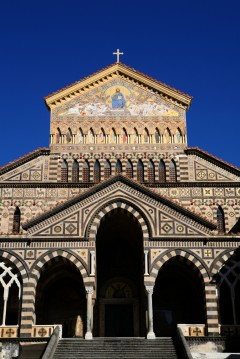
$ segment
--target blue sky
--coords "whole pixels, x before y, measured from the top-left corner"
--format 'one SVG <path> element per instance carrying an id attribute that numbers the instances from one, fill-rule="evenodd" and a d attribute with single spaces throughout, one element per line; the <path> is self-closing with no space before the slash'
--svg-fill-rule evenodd
<path id="1" fill-rule="evenodd" d="M 188 146 L 197 146 L 235 165 L 240 167 L 239 145 L 240 119 L 239 111 L 240 55 L 240 0 L 198 0 L 166 1 L 158 0 L 141 2 L 134 0 L 109 1 L 53 0 L 11 0 L 0 2 L 0 37 L 1 43 L 0 70 L 1 86 L 0 91 L 1 115 L 0 166 L 40 147 L 49 147 L 49 113 L 44 103 L 43 97 L 115 62 L 112 52 L 119 48 L 125 53 L 121 61 L 126 64 L 194 97 L 192 105 L 187 116 Z"/>

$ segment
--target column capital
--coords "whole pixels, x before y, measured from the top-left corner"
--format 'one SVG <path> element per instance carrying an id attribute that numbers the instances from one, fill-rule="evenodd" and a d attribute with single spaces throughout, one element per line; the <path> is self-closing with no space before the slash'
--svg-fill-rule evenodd
<path id="1" fill-rule="evenodd" d="M 94 290 L 93 286 L 87 286 L 86 285 L 85 290 L 87 294 L 92 294 Z"/>
<path id="2" fill-rule="evenodd" d="M 145 286 L 145 288 L 148 294 L 153 294 L 153 291 L 154 287 L 152 286 L 147 286 L 149 285 Z"/>

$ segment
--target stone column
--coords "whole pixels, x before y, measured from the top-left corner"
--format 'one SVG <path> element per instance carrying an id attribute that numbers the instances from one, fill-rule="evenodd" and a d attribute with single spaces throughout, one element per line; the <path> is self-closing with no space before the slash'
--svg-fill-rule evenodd
<path id="1" fill-rule="evenodd" d="M 145 268 L 144 275 L 149 275 L 148 268 L 148 256 L 149 250 L 144 250 L 144 262 L 145 266 L 144 266 Z"/>
<path id="2" fill-rule="evenodd" d="M 7 304 L 9 292 L 9 288 L 8 287 L 4 287 L 4 293 L 3 298 L 4 300 L 3 313 L 2 326 L 5 326 L 6 322 L 5 324 L 6 320 Z"/>
<path id="3" fill-rule="evenodd" d="M 95 275 L 95 251 L 90 251 L 90 275 L 93 276 Z"/>
<path id="4" fill-rule="evenodd" d="M 210 281 L 206 283 L 205 284 L 206 308 L 206 310 L 207 334 L 210 336 L 218 336 L 219 334 L 219 324 L 218 303 L 218 292 L 217 288 L 216 283 L 214 280 Z"/>
<path id="5" fill-rule="evenodd" d="M 21 319 L 20 317 L 20 337 L 31 337 L 32 329 L 32 325 L 34 324 L 35 318 L 35 303 L 36 287 L 36 283 L 35 279 L 30 278 L 29 280 L 25 279 L 24 283 L 23 283 L 22 298 Z"/>
<path id="6" fill-rule="evenodd" d="M 91 286 L 86 286 L 87 300 L 87 331 L 85 335 L 85 339 L 90 340 L 92 339 L 92 328 L 93 318 L 92 301 L 93 287 Z"/>
<path id="7" fill-rule="evenodd" d="M 153 286 L 146 286 L 146 289 L 148 297 L 148 328 L 147 339 L 155 339 L 155 334 L 153 328 L 153 309 L 152 302 Z"/>

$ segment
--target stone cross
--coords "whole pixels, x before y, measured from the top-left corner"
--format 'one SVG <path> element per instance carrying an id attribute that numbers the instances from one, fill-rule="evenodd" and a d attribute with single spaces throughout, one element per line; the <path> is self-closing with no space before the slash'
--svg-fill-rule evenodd
<path id="1" fill-rule="evenodd" d="M 117 56 L 117 63 L 119 63 L 119 55 L 123 55 L 125 53 L 121 52 L 120 51 L 118 48 L 116 53 L 115 51 L 114 53 L 112 54 Z"/>

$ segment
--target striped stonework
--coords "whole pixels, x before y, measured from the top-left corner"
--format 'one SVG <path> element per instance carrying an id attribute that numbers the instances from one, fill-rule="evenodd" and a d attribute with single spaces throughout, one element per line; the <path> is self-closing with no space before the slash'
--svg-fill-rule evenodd
<path id="1" fill-rule="evenodd" d="M 74 265 L 75 265 L 81 274 L 83 281 L 85 285 L 89 285 L 89 280 L 87 270 L 81 262 L 81 258 L 71 251 L 69 249 L 68 251 L 59 249 L 58 250 L 48 251 L 49 252 L 43 254 L 35 263 L 32 268 L 32 277 L 36 279 L 36 284 L 40 276 L 41 272 L 45 271 L 48 266 L 52 263 L 59 260 L 59 258 L 62 258 L 67 260 Z"/>
<path id="2" fill-rule="evenodd" d="M 216 284 L 212 283 L 210 279 L 205 283 L 205 293 L 206 313 L 207 332 L 206 334 L 211 336 L 215 336 L 219 335 L 219 325 L 218 304 L 218 300 Z"/>
<path id="3" fill-rule="evenodd" d="M 96 239 L 97 231 L 100 225 L 101 221 L 102 218 L 109 212 L 115 209 L 120 208 L 125 210 L 129 212 L 138 220 L 139 224 L 141 227 L 143 235 L 143 240 L 148 240 L 150 236 L 150 231 L 146 221 L 142 213 L 134 208 L 130 205 L 125 202 L 121 201 L 116 201 L 118 202 L 112 202 L 99 209 L 90 222 L 88 226 L 87 232 L 86 234 L 89 239 Z"/>
<path id="4" fill-rule="evenodd" d="M 225 252 L 220 254 L 214 261 L 211 268 L 211 273 L 214 277 L 217 274 L 220 269 L 228 260 L 234 253 L 234 250 L 226 250 Z"/>
<path id="5" fill-rule="evenodd" d="M 200 258 L 197 258 L 195 254 L 190 251 L 185 251 L 181 249 L 177 249 L 173 250 L 168 250 L 163 253 L 156 258 L 152 264 L 151 268 L 150 269 L 150 276 L 151 277 L 147 278 L 147 282 L 152 283 L 148 285 L 154 285 L 159 271 L 164 264 L 170 259 L 174 257 L 179 256 L 191 263 L 193 265 L 194 271 L 198 269 L 200 278 L 205 282 L 206 278 L 210 277 L 209 276 L 205 267 L 202 262 Z"/>
<path id="6" fill-rule="evenodd" d="M 0 257 L 1 259 L 9 261 L 9 263 L 13 264 L 18 270 L 21 278 L 23 282 L 27 277 L 28 279 L 28 273 L 25 266 L 24 267 L 24 263 L 22 259 L 16 256 L 18 255 L 14 254 L 13 256 L 13 254 L 6 251 L 0 251 Z"/>
<path id="7" fill-rule="evenodd" d="M 150 278 L 145 276 L 145 286 L 154 285 L 160 269 L 169 259 L 178 256 L 182 257 L 182 261 L 183 260 L 190 263 L 193 270 L 197 271 L 203 287 L 205 292 L 206 306 L 205 310 L 206 312 L 206 329 L 208 335 L 219 335 L 218 305 L 217 296 L 216 285 L 211 283 L 211 277 L 210 279 L 205 267 L 199 258 L 196 258 L 195 254 L 181 250 L 174 250 L 172 251 L 167 251 L 161 254 L 154 262 L 150 271 Z"/>
<path id="8" fill-rule="evenodd" d="M 43 254 L 35 263 L 32 268 L 31 272 L 31 276 L 29 280 L 24 282 L 23 286 L 22 305 L 21 324 L 20 335 L 23 337 L 27 337 L 31 336 L 32 326 L 35 320 L 35 300 L 37 284 L 41 274 L 50 266 L 55 262 L 60 260 L 61 258 L 68 261 L 78 269 L 82 276 L 84 285 L 87 286 L 91 285 L 91 286 L 95 287 L 94 277 L 89 277 L 86 269 L 81 262 L 81 259 L 77 255 L 70 251 L 64 251 L 59 249 L 59 250 L 48 251 L 48 252 Z"/>

